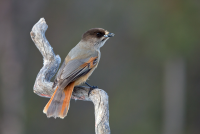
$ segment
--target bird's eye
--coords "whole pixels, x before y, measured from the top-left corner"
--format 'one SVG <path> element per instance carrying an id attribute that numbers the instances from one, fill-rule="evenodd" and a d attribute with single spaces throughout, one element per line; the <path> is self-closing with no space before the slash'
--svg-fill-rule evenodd
<path id="1" fill-rule="evenodd" d="M 97 37 L 102 37 L 103 35 L 103 34 L 99 32 L 95 35 L 97 35 Z"/>

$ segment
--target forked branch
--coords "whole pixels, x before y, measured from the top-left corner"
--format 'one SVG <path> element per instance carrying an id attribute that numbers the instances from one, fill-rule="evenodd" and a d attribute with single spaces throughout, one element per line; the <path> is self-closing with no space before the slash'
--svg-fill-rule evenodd
<path id="1" fill-rule="evenodd" d="M 36 94 L 42 97 L 50 98 L 54 92 L 56 90 L 52 88 L 53 82 L 50 81 L 51 79 L 56 73 L 58 69 L 61 62 L 61 59 L 59 55 L 55 55 L 51 46 L 45 36 L 45 33 L 48 27 L 43 17 L 34 25 L 30 34 L 33 41 L 41 53 L 43 57 L 43 66 L 39 73 L 38 74 L 33 89 Z M 76 86 L 72 94 L 72 99 L 88 101 L 92 101 L 94 103 L 95 109 L 95 128 L 96 134 L 110 134 L 109 119 L 109 113 L 108 96 L 107 94 L 104 90 L 100 89 L 96 89 L 92 90 L 90 96 L 88 96 L 89 88 L 84 86 Z"/>

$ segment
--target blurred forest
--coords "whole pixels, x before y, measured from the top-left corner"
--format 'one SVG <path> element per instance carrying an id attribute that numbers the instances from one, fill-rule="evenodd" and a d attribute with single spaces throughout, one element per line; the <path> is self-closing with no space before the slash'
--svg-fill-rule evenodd
<path id="1" fill-rule="evenodd" d="M 111 32 L 115 33 L 115 37 L 110 39 L 101 49 L 102 54 L 100 63 L 88 82 L 92 85 L 96 85 L 107 92 L 109 96 L 111 133 L 116 134 L 200 134 L 200 128 L 200 33 L 200 1 L 196 0 L 116 0 L 40 0 L 0 0 L 0 133 L 3 134 L 69 134 L 94 134 L 94 107 L 91 102 L 77 101 L 72 100 L 68 115 L 64 120 L 51 118 L 49 120 L 42 111 L 49 99 L 39 97 L 33 93 L 33 87 L 37 74 L 42 66 L 42 57 L 38 50 L 30 38 L 30 32 L 33 26 L 40 18 L 44 17 L 49 27 L 46 34 L 47 38 L 54 49 L 55 54 L 59 54 L 63 60 L 68 53 L 80 40 L 83 33 L 91 28 L 100 27 L 106 29 Z"/>

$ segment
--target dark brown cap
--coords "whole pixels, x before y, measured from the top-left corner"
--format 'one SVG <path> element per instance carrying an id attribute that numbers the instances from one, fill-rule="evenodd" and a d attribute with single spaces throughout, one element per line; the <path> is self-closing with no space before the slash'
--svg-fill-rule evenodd
<path id="1" fill-rule="evenodd" d="M 83 34 L 82 38 L 83 40 L 87 40 L 91 38 L 100 38 L 109 33 L 108 31 L 103 29 L 104 28 L 93 28 L 89 30 Z"/>

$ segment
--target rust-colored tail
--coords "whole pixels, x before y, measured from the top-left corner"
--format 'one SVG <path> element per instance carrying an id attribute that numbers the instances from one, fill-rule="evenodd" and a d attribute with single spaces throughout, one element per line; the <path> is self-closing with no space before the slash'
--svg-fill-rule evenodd
<path id="1" fill-rule="evenodd" d="M 48 117 L 54 117 L 54 118 L 58 117 L 63 118 L 67 115 L 70 104 L 70 101 L 71 97 L 74 87 L 74 82 L 73 82 L 69 84 L 68 84 L 63 90 L 58 87 L 56 89 L 54 93 L 49 101 L 46 105 L 43 111 L 47 116 Z"/>

